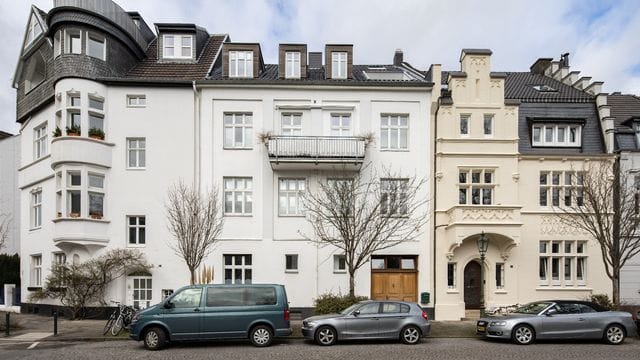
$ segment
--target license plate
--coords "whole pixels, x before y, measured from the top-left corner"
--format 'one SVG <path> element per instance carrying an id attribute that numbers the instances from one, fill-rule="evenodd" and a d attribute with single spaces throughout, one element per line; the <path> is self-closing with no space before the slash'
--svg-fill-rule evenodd
<path id="1" fill-rule="evenodd" d="M 481 325 L 477 326 L 477 332 L 485 332 L 486 330 L 486 326 L 479 326 Z"/>

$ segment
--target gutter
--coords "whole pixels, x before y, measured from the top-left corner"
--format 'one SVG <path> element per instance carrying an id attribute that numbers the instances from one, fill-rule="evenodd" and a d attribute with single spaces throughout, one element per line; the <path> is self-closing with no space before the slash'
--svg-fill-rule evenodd
<path id="1" fill-rule="evenodd" d="M 194 160 L 194 164 L 193 183 L 195 188 L 199 190 L 201 186 L 200 182 L 201 168 L 201 162 L 200 158 L 201 150 L 200 131 L 201 121 L 201 110 L 200 106 L 201 98 L 201 91 L 197 88 L 195 80 L 192 84 L 194 95 Z"/>

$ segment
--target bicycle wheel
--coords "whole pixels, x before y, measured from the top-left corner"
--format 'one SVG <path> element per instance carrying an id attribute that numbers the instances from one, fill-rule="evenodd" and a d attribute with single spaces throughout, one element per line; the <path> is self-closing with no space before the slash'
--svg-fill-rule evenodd
<path id="1" fill-rule="evenodd" d="M 123 327 L 123 318 L 122 314 L 120 314 L 111 328 L 111 333 L 113 336 L 117 336 L 121 331 Z"/>
<path id="2" fill-rule="evenodd" d="M 110 316 L 107 321 L 103 330 L 103 335 L 105 335 L 110 331 L 112 327 L 115 322 L 116 318 L 116 311 L 114 311 Z"/>

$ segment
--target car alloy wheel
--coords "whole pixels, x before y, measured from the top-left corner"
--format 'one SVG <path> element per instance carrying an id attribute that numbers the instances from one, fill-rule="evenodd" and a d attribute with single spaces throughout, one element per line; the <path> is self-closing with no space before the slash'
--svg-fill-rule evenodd
<path id="1" fill-rule="evenodd" d="M 624 341 L 625 337 L 625 335 L 624 330 L 620 327 L 622 326 L 616 325 L 612 325 L 608 326 L 605 332 L 605 337 L 606 341 L 610 344 L 614 344 L 615 345 L 620 344 Z"/>
<path id="2" fill-rule="evenodd" d="M 334 329 L 328 326 L 324 326 L 317 330 L 316 335 L 316 342 L 321 345 L 325 346 L 329 346 L 334 344 L 336 340 L 336 333 Z"/>
<path id="3" fill-rule="evenodd" d="M 164 345 L 166 341 L 166 337 L 165 333 L 161 328 L 153 327 L 145 331 L 144 336 L 144 346 L 149 350 L 157 350 L 161 349 Z"/>
<path id="4" fill-rule="evenodd" d="M 401 340 L 406 344 L 410 344 L 410 345 L 418 343 L 420 339 L 420 331 L 417 327 L 413 326 L 406 326 L 401 332 Z"/>
<path id="5" fill-rule="evenodd" d="M 513 333 L 512 338 L 516 343 L 522 345 L 526 345 L 530 344 L 534 341 L 535 337 L 534 331 L 530 326 L 526 325 L 518 325 L 513 329 Z"/>
<path id="6" fill-rule="evenodd" d="M 268 327 L 263 325 L 258 326 L 254 327 L 250 335 L 253 345 L 259 347 L 264 347 L 269 346 L 272 340 L 272 332 Z"/>

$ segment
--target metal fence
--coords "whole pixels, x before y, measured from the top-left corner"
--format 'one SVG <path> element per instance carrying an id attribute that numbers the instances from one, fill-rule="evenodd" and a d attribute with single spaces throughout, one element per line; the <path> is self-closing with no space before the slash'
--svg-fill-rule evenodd
<path id="1" fill-rule="evenodd" d="M 365 139 L 361 137 L 342 137 L 320 136 L 272 136 L 268 142 L 268 152 L 270 157 L 281 158 L 333 159 L 346 159 L 351 160 L 364 158 L 365 154 Z"/>

